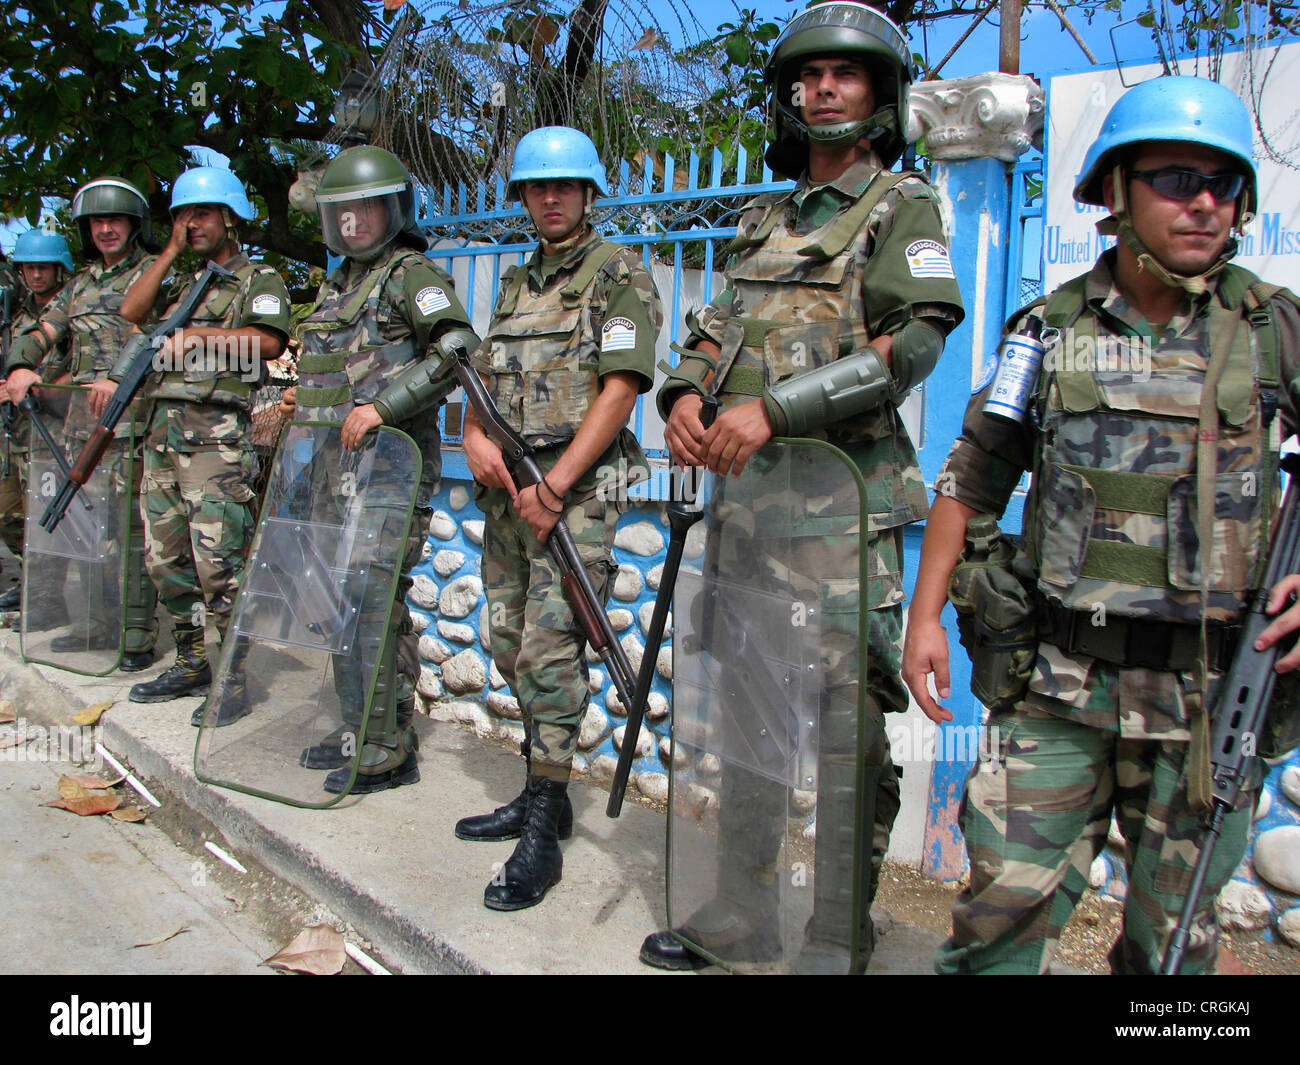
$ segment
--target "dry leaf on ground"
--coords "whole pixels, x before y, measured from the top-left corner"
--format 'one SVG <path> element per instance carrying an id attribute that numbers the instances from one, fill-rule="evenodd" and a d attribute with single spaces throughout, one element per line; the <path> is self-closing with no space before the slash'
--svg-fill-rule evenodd
<path id="1" fill-rule="evenodd" d="M 155 938 L 133 944 L 131 949 L 142 947 L 154 946 L 162 943 L 184 932 L 190 931 L 188 926 L 180 926 L 171 931 Z"/>
<path id="2" fill-rule="evenodd" d="M 68 780 L 85 789 L 92 790 L 107 790 L 121 783 L 126 777 L 119 777 L 113 780 L 107 780 L 97 775 L 63 775 L 60 782 Z"/>
<path id="3" fill-rule="evenodd" d="M 72 718 L 73 723 L 84 726 L 96 724 L 104 712 L 111 707 L 113 699 L 87 706 Z"/>
<path id="4" fill-rule="evenodd" d="M 316 925 L 303 930 L 288 944 L 275 954 L 265 960 L 267 964 L 277 968 L 317 975 L 333 975 L 340 972 L 346 960 L 346 954 L 343 935 L 329 925 Z"/>
<path id="5" fill-rule="evenodd" d="M 64 798 L 41 805 L 67 810 L 82 816 L 91 816 L 106 813 L 116 809 L 122 802 L 121 796 L 113 794 L 107 794 L 85 793 L 83 797 L 71 798 Z"/>
<path id="6" fill-rule="evenodd" d="M 9 699 L 0 700 L 0 724 L 16 722 L 17 717 L 15 704 Z"/>
<path id="7" fill-rule="evenodd" d="M 145 821 L 147 816 L 147 812 L 136 806 L 126 806 L 110 811 L 110 816 L 116 820 L 135 823 Z"/>

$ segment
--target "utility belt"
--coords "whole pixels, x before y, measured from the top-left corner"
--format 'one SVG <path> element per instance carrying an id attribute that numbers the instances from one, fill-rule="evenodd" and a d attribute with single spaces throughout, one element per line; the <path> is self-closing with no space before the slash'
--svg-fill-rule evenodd
<path id="1" fill-rule="evenodd" d="M 1064 652 L 1094 657 L 1121 667 L 1185 672 L 1195 670 L 1202 661 L 1200 625 L 1107 616 L 1104 624 L 1094 624 L 1092 612 L 1071 610 L 1042 599 L 1040 603 L 1040 640 L 1054 645 Z M 1206 660 L 1211 671 L 1223 672 L 1230 666 L 1241 629 L 1238 625 L 1208 625 L 1206 635 Z"/>

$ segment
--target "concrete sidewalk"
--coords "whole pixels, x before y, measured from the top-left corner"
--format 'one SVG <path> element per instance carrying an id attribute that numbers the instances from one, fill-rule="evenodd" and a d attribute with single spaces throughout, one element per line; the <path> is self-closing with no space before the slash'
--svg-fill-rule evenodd
<path id="1" fill-rule="evenodd" d="M 570 788 L 576 816 L 574 837 L 564 845 L 564 878 L 538 907 L 512 913 L 496 913 L 482 906 L 482 890 L 514 844 L 471 844 L 454 838 L 455 820 L 507 802 L 519 790 L 523 771 L 518 757 L 463 726 L 416 717 L 421 745 L 421 781 L 416 785 L 346 800 L 325 811 L 304 810 L 201 783 L 194 775 L 193 757 L 197 731 L 188 724 L 195 697 L 159 704 L 131 704 L 126 697 L 131 684 L 157 676 L 172 660 L 169 645 L 156 665 L 142 674 L 89 678 L 21 661 L 17 632 L 0 629 L 0 697 L 11 699 L 28 724 L 66 724 L 83 706 L 111 699 L 114 703 L 101 720 L 104 745 L 141 775 L 217 826 L 235 857 L 248 856 L 354 926 L 388 962 L 407 973 L 654 973 L 636 959 L 645 934 L 665 925 L 664 815 L 629 798 L 617 822 L 604 816 L 607 792 L 580 778 Z M 941 936 L 891 921 L 872 958 L 871 973 L 928 973 Z"/>

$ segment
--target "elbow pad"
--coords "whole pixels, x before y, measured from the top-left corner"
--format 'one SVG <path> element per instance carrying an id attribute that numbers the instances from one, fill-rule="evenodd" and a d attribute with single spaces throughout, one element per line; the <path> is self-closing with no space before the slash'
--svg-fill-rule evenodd
<path id="1" fill-rule="evenodd" d="M 893 385 L 881 358 L 874 349 L 868 348 L 808 372 L 772 385 L 765 392 L 763 401 L 776 435 L 797 436 L 881 406 L 893 397 Z"/>
<path id="2" fill-rule="evenodd" d="M 944 348 L 944 334 L 929 321 L 918 318 L 909 321 L 893 335 L 891 354 L 891 366 L 895 380 L 894 394 L 901 395 L 923 381 L 935 368 Z"/>

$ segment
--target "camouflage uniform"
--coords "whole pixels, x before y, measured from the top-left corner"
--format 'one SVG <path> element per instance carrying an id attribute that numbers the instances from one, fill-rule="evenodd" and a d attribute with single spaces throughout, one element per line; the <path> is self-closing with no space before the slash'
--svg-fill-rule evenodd
<path id="1" fill-rule="evenodd" d="M 971 883 L 954 905 L 954 929 L 935 961 L 940 972 L 1044 972 L 1108 833 L 1112 810 L 1124 837 L 1128 883 L 1123 930 L 1110 955 L 1113 972 L 1158 973 L 1164 948 L 1178 917 L 1198 850 L 1201 823 L 1188 798 L 1189 745 L 1202 713 L 1201 586 L 1196 511 L 1198 411 L 1213 335 L 1231 336 L 1230 354 L 1216 392 L 1219 425 L 1211 569 L 1204 613 L 1210 625 L 1208 695 L 1212 701 L 1231 653 L 1232 634 L 1216 627 L 1237 621 L 1259 565 L 1275 488 L 1268 451 L 1276 446 L 1279 426 L 1287 437 L 1295 431 L 1300 400 L 1300 310 L 1286 292 L 1266 303 L 1279 340 L 1281 389 L 1262 387 L 1259 339 L 1242 296 L 1241 275 L 1222 274 L 1206 296 L 1184 302 L 1160 335 L 1118 294 L 1110 251 L 1085 275 L 1064 287 L 1082 296 L 1082 313 L 1040 385 L 1041 433 L 982 414 L 990 382 L 974 394 L 942 475 L 958 501 L 980 512 L 1001 514 L 1023 470 L 1034 470 L 1034 488 L 1026 507 L 1026 540 L 1037 572 L 1042 637 L 1027 696 L 989 719 L 991 758 L 972 769 L 960 816 L 971 863 Z M 1214 901 L 1244 853 L 1257 782 L 1226 820 L 1193 927 L 1184 973 L 1213 971 L 1217 946 Z M 1150 340 L 1149 362 L 1119 357 L 1117 341 Z M 1094 338 L 1106 365 L 1071 358 L 1092 346 L 1077 337 Z"/>
<path id="2" fill-rule="evenodd" d="M 394 242 L 371 264 L 348 259 L 324 281 L 312 309 L 295 330 L 302 346 L 295 412 L 296 420 L 342 422 L 356 406 L 374 402 L 389 384 L 413 364 L 435 355 L 434 340 L 449 328 L 469 328 L 468 317 L 455 292 L 452 280 L 424 255 Z M 406 605 L 411 569 L 420 559 L 431 515 L 430 500 L 439 487 L 441 462 L 437 409 L 427 410 L 407 422 L 393 424 L 382 404 L 377 409 L 386 422 L 413 437 L 421 456 L 421 473 L 414 514 L 402 555 L 401 572 L 391 609 L 387 600 L 362 606 L 362 613 L 373 618 L 364 629 L 394 643 L 398 673 L 396 701 L 406 714 L 413 710 L 414 689 L 419 676 L 418 643 Z M 368 656 L 364 650 L 348 659 L 335 656 L 335 682 L 346 723 L 359 726 L 365 702 L 360 669 L 347 669 L 347 664 L 380 661 L 377 648 Z M 390 501 L 404 512 L 408 499 Z"/>
<path id="3" fill-rule="evenodd" d="M 205 609 L 213 615 L 223 641 L 245 562 L 245 552 L 253 532 L 254 464 L 250 434 L 251 395 L 258 383 L 267 353 L 259 353 L 250 341 L 242 353 L 252 359 L 243 364 L 233 343 L 226 367 L 207 357 L 213 350 L 205 341 L 203 357 L 181 358 L 183 351 L 174 354 L 175 363 L 154 380 L 148 396 L 152 403 L 146 434 L 142 501 L 145 514 L 149 572 L 175 627 L 204 626 Z M 289 300 L 283 281 L 273 269 L 252 263 L 241 253 L 222 264 L 236 279 L 216 278 L 185 326 L 234 330 L 254 325 L 284 337 L 289 331 Z M 196 277 L 175 280 L 164 295 L 168 311 L 183 299 Z M 191 348 L 176 335 L 172 348 Z"/>
<path id="4" fill-rule="evenodd" d="M 73 385 L 87 385 L 106 376 L 132 332 L 133 326 L 118 313 L 125 294 L 154 260 L 133 242 L 124 258 L 110 267 L 101 260 L 91 261 L 64 286 L 42 313 L 40 324 L 55 333 L 52 342 L 41 328 L 29 330 L 12 348 L 9 370 L 19 366 L 38 373 L 53 358 L 60 373 L 68 371 Z M 157 628 L 154 613 L 158 595 L 145 570 L 142 510 L 138 501 L 133 507 L 126 581 L 126 623 L 123 650 L 130 655 L 153 651 Z M 86 413 L 74 417 L 63 428 L 73 457 L 90 436 L 94 426 L 85 404 L 73 408 Z M 101 468 L 124 469 L 127 458 L 122 444 L 111 445 L 101 462 Z M 133 463 L 132 495 L 140 496 L 140 463 Z"/>
<path id="5" fill-rule="evenodd" d="M 25 477 L 20 476 L 19 460 L 18 429 L 15 425 L 14 442 L 4 444 L 9 450 L 10 474 L 0 481 L 0 538 L 16 558 L 22 556 L 23 536 Z M 0 262 L 0 289 L 7 289 L 10 295 L 8 331 L 5 341 L 9 343 L 33 325 L 34 297 L 20 285 L 14 273 L 7 263 Z"/>
<path id="6" fill-rule="evenodd" d="M 793 191 L 759 198 L 742 215 L 726 268 L 727 288 L 695 318 L 687 316 L 694 340 L 712 340 L 722 348 L 718 363 L 699 350 L 684 355 L 675 374 L 698 386 L 713 371 L 713 390 L 726 406 L 750 400 L 766 387 L 864 349 L 871 339 L 895 332 L 915 317 L 925 319 L 946 335 L 960 321 L 963 311 L 933 190 L 919 174 L 886 174 L 874 156 L 856 162 L 830 183 L 813 187 L 805 174 Z M 865 591 L 868 615 L 867 718 L 866 769 L 877 780 L 868 904 L 873 896 L 900 802 L 898 772 L 892 762 L 882 714 L 907 710 L 908 696 L 899 678 L 902 632 L 902 527 L 923 518 L 929 508 L 916 453 L 894 404 L 888 403 L 808 435 L 831 441 L 850 455 L 865 477 L 869 524 L 864 532 L 870 579 Z M 670 380 L 660 392 L 660 408 L 666 418 L 681 382 Z M 840 684 L 862 672 L 855 656 L 840 663 Z M 819 830 L 828 819 L 827 801 L 819 801 Z"/>
<path id="7" fill-rule="evenodd" d="M 555 464 L 598 395 L 600 378 L 610 372 L 632 372 L 641 378 L 641 392 L 652 387 L 654 343 L 662 322 L 662 308 L 652 279 L 633 250 L 615 247 L 588 230 L 573 248 L 550 259 L 537 250 L 529 261 L 509 272 L 503 282 L 489 332 L 475 356 L 475 366 L 488 380 L 493 400 L 512 427 L 537 449 L 536 460 L 545 473 Z M 487 518 L 483 551 L 483 574 L 488 602 L 492 657 L 520 704 L 535 775 L 566 781 L 589 696 L 584 634 L 565 598 L 550 554 L 514 509 L 505 489 L 478 487 L 475 495 Z M 634 437 L 626 428 L 565 496 L 564 516 L 597 594 L 607 601 L 616 567 L 612 554 L 614 531 L 623 502 L 597 498 L 599 470 L 646 469 L 646 459 Z M 599 261 L 594 277 L 583 277 Z"/>

